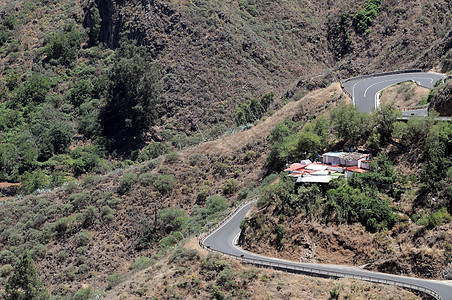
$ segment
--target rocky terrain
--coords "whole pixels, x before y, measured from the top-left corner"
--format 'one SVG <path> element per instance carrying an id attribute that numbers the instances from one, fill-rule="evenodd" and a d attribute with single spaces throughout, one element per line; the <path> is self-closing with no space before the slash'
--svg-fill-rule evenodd
<path id="1" fill-rule="evenodd" d="M 356 75 L 400 69 L 416 68 L 450 71 L 452 6 L 451 1 L 382 1 L 371 23 L 359 23 L 357 15 L 373 1 L 301 1 L 233 0 L 219 1 L 139 0 L 0 1 L 0 175 L 7 190 L 2 190 L 0 212 L 0 298 L 22 252 L 28 250 L 52 299 L 88 299 L 96 295 L 122 299 L 134 297 L 185 298 L 296 298 L 417 299 L 415 295 L 398 289 L 349 281 L 315 279 L 250 268 L 228 260 L 210 256 L 195 247 L 193 238 L 223 218 L 234 205 L 247 198 L 262 194 L 281 170 L 271 167 L 271 155 L 281 142 L 272 141 L 272 131 L 283 123 L 288 124 L 283 134 L 294 138 L 278 156 L 283 165 L 297 146 L 299 137 L 350 100 L 341 88 L 340 80 Z M 288 259 L 353 265 L 391 273 L 442 279 L 452 256 L 449 156 L 448 129 L 427 120 L 423 123 L 393 124 L 390 118 L 391 140 L 379 145 L 381 134 L 366 124 L 359 144 L 387 154 L 396 171 L 397 192 L 379 194 L 399 217 L 390 228 L 373 231 L 358 223 L 326 223 L 320 218 L 307 218 L 302 214 L 287 218 L 275 213 L 277 207 L 270 205 L 251 214 L 242 245 L 248 250 Z M 147 107 L 155 116 L 143 131 L 115 149 L 102 126 L 119 115 L 114 110 L 128 105 L 113 103 L 118 97 L 110 91 L 115 87 L 130 87 L 135 98 L 147 99 L 148 82 L 154 79 L 159 101 Z M 450 110 L 450 81 L 434 90 L 428 100 L 441 115 Z M 382 96 L 417 104 L 425 94 L 413 86 L 398 92 L 398 86 Z M 328 120 L 323 131 L 332 151 L 347 144 L 333 134 Z M 138 83 L 120 77 L 122 71 L 140 71 Z M 252 116 L 252 122 L 241 123 L 237 113 L 241 109 Z M 252 105 L 261 105 L 271 94 L 269 106 L 252 111 Z M 129 116 L 124 121 L 126 130 L 135 124 Z M 275 230 L 281 224 L 285 228 L 284 239 Z M 131 105 L 139 113 L 143 103 Z M 105 118 L 107 107 L 114 112 Z M 440 181 L 434 175 L 447 174 Z M 439 155 L 431 149 L 444 149 Z"/>

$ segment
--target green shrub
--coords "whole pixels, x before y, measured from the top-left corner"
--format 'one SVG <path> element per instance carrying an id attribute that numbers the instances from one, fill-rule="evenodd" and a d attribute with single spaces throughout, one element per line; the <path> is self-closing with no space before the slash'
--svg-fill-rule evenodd
<path id="1" fill-rule="evenodd" d="M 192 166 L 201 165 L 201 163 L 204 157 L 202 154 L 198 153 L 194 153 L 189 156 L 189 164 Z"/>
<path id="2" fill-rule="evenodd" d="M 101 164 L 101 157 L 102 151 L 99 147 L 93 146 L 86 146 L 84 147 L 79 147 L 74 150 L 71 154 L 74 160 L 73 165 L 74 173 L 75 177 L 92 171 Z"/>
<path id="3" fill-rule="evenodd" d="M 96 207 L 92 206 L 90 206 L 82 213 L 77 215 L 77 221 L 81 222 L 83 228 L 86 228 L 92 225 L 97 218 L 99 213 L 99 211 Z"/>
<path id="4" fill-rule="evenodd" d="M 81 33 L 77 31 L 71 26 L 68 31 L 54 34 L 50 37 L 49 41 L 45 44 L 44 52 L 49 60 L 52 59 L 57 60 L 61 64 L 68 65 L 75 61 L 82 39 Z"/>
<path id="5" fill-rule="evenodd" d="M 366 7 L 358 12 L 354 17 L 353 20 L 353 24 L 355 28 L 358 32 L 364 32 L 368 27 L 372 25 L 374 19 L 377 17 L 381 0 L 367 0 Z"/>
<path id="6" fill-rule="evenodd" d="M 226 200 L 223 196 L 214 195 L 207 198 L 206 207 L 207 210 L 209 215 L 212 215 L 217 213 L 222 212 L 228 208 L 228 205 Z"/>
<path id="7" fill-rule="evenodd" d="M 332 290 L 330 290 L 330 299 L 335 300 L 339 299 L 340 293 L 340 292 L 337 286 L 334 286 Z"/>
<path id="8" fill-rule="evenodd" d="M 210 186 L 204 182 L 201 186 L 198 192 L 197 197 L 197 202 L 198 204 L 202 204 L 204 203 L 211 192 Z"/>
<path id="9" fill-rule="evenodd" d="M 161 249 L 166 249 L 174 246 L 178 244 L 177 243 L 183 239 L 183 235 L 178 231 L 174 231 L 168 236 L 163 238 L 159 241 L 159 245 Z"/>
<path id="10" fill-rule="evenodd" d="M 234 179 L 232 178 L 228 180 L 223 187 L 223 194 L 226 195 L 230 195 L 235 193 L 238 189 L 238 182 Z"/>
<path id="11" fill-rule="evenodd" d="M 88 231 L 84 230 L 75 235 L 73 238 L 73 240 L 77 248 L 79 248 L 77 247 L 87 246 L 90 240 L 91 236 Z"/>
<path id="12" fill-rule="evenodd" d="M 66 100 L 76 107 L 80 106 L 84 103 L 89 103 L 87 102 L 91 101 L 92 95 L 93 86 L 90 80 L 88 79 L 84 79 L 77 81 L 77 82 L 73 88 L 69 91 L 66 97 Z"/>
<path id="13" fill-rule="evenodd" d="M 225 299 L 226 298 L 226 294 L 223 292 L 219 286 L 213 286 L 212 289 L 211 295 L 212 299 L 221 300 Z"/>
<path id="14" fill-rule="evenodd" d="M 244 159 L 243 157 L 244 162 L 249 163 L 247 162 L 253 161 L 258 157 L 257 153 L 254 151 L 250 151 L 252 150 L 248 151 L 247 152 L 244 157 Z"/>
<path id="15" fill-rule="evenodd" d="M 442 208 L 436 212 L 431 214 L 427 217 L 427 222 L 426 227 L 430 229 L 436 228 L 436 227 L 450 222 L 451 221 L 451 217 L 446 208 L 444 207 Z"/>
<path id="16" fill-rule="evenodd" d="M 106 289 L 109 290 L 121 283 L 124 279 L 124 278 L 123 274 L 119 273 L 117 273 L 107 276 L 107 280 L 108 284 Z"/>
<path id="17" fill-rule="evenodd" d="M 175 263 L 183 265 L 189 262 L 192 262 L 200 259 L 200 257 L 199 252 L 195 249 L 177 248 L 174 252 L 169 258 L 169 262 L 171 263 Z"/>
<path id="18" fill-rule="evenodd" d="M 40 104 L 44 102 L 47 94 L 50 88 L 50 83 L 49 79 L 36 73 L 34 73 L 31 77 L 26 80 L 23 86 L 19 88 L 16 97 L 16 101 L 24 106 L 31 104 Z"/>
<path id="19" fill-rule="evenodd" d="M 138 156 L 138 157 L 137 161 L 142 162 L 146 160 L 154 159 L 160 156 L 161 155 L 165 154 L 169 151 L 169 147 L 165 144 L 160 142 L 153 142 L 146 146 L 143 150 Z"/>
<path id="20" fill-rule="evenodd" d="M 121 179 L 119 183 L 118 192 L 120 194 L 124 194 L 128 193 L 137 180 L 137 175 L 134 173 L 126 173 Z"/>
<path id="21" fill-rule="evenodd" d="M 103 206 L 101 209 L 101 214 L 102 218 L 105 222 L 109 223 L 114 220 L 115 216 L 114 215 L 114 210 L 109 206 Z"/>
<path id="22" fill-rule="evenodd" d="M 44 173 L 40 170 L 36 170 L 32 172 L 27 172 L 21 177 L 22 185 L 21 187 L 22 193 L 26 194 L 30 194 L 34 192 L 34 191 L 38 189 L 42 189 L 48 186 L 48 182 L 46 177 Z"/>
<path id="23" fill-rule="evenodd" d="M 70 264 L 70 265 L 64 268 L 63 269 L 60 273 L 59 276 L 61 280 L 69 281 L 73 281 L 75 279 L 76 273 L 76 269 L 74 265 Z"/>
<path id="24" fill-rule="evenodd" d="M 185 213 L 182 209 L 174 207 L 167 207 L 169 208 L 162 209 L 159 213 L 159 220 L 162 225 L 163 228 L 168 232 L 176 231 L 181 229 L 184 224 L 187 220 L 186 214 Z"/>
<path id="25" fill-rule="evenodd" d="M 90 266 L 86 264 L 82 263 L 84 264 L 79 265 L 78 272 L 80 274 L 87 274 L 89 272 L 90 268 Z"/>
<path id="26" fill-rule="evenodd" d="M 169 163 L 175 163 L 179 161 L 180 157 L 178 153 L 174 152 L 171 152 L 165 155 L 165 161 Z"/>
<path id="27" fill-rule="evenodd" d="M 0 276 L 1 278 L 5 278 L 9 276 L 13 269 L 12 265 L 8 264 L 3 265 L 0 269 Z"/>
<path id="28" fill-rule="evenodd" d="M 272 92 L 263 95 L 259 100 L 253 98 L 249 100 L 245 103 L 238 104 L 235 108 L 235 118 L 238 125 L 244 125 L 258 120 L 262 118 L 267 112 L 270 105 L 273 101 L 274 94 Z"/>
<path id="29" fill-rule="evenodd" d="M 138 180 L 140 184 L 144 186 L 148 186 L 153 183 L 156 179 L 158 175 L 156 174 L 150 173 L 152 172 L 148 172 L 140 175 Z"/>
<path id="30" fill-rule="evenodd" d="M 173 190 L 176 180 L 173 175 L 167 174 L 169 175 L 158 175 L 153 185 L 161 194 L 167 194 Z"/>
<path id="31" fill-rule="evenodd" d="M 215 254 L 209 253 L 206 259 L 203 260 L 201 264 L 201 268 L 205 271 L 211 271 L 220 272 L 225 269 L 230 268 L 230 263 L 225 260 L 222 260 L 218 254 L 216 252 Z"/>
<path id="32" fill-rule="evenodd" d="M 72 300 L 88 300 L 92 299 L 93 295 L 93 291 L 92 291 L 91 287 L 87 287 L 89 288 L 85 288 L 78 291 L 73 295 Z"/>
<path id="33" fill-rule="evenodd" d="M 152 263 L 152 259 L 147 257 L 143 257 L 145 256 L 137 258 L 130 266 L 129 269 L 134 270 L 142 270 L 148 268 Z"/>
<path id="34" fill-rule="evenodd" d="M 250 190 L 248 189 L 242 189 L 238 191 L 237 197 L 237 201 L 241 201 L 247 198 L 250 192 Z"/>
<path id="35" fill-rule="evenodd" d="M 45 258 L 47 249 L 46 245 L 41 244 L 37 244 L 30 250 L 30 254 L 34 260 L 39 260 Z"/>
<path id="36" fill-rule="evenodd" d="M 217 285 L 227 288 L 231 288 L 231 287 L 235 286 L 235 275 L 234 271 L 230 268 L 226 268 L 219 272 L 216 282 Z"/>
<path id="37" fill-rule="evenodd" d="M 213 166 L 214 171 L 219 175 L 223 176 L 226 175 L 227 172 L 229 168 L 228 164 L 227 164 L 223 162 L 215 162 Z"/>
<path id="38" fill-rule="evenodd" d="M 87 204 L 89 200 L 89 196 L 87 192 L 83 192 L 79 193 L 71 194 L 69 197 L 70 204 L 72 204 L 75 209 L 79 209 L 83 207 Z"/>

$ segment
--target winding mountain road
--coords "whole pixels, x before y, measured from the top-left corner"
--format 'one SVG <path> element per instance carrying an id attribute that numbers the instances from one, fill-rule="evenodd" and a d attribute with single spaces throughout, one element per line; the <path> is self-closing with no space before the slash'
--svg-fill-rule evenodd
<path id="1" fill-rule="evenodd" d="M 445 75 L 429 72 L 414 72 L 410 73 L 389 74 L 387 75 L 382 74 L 370 77 L 359 77 L 347 80 L 343 84 L 344 89 L 352 96 L 353 103 L 358 107 L 359 111 L 368 113 L 379 106 L 379 95 L 381 91 L 393 85 L 408 81 L 413 81 L 421 86 L 432 89 L 438 80 L 443 80 L 447 77 Z M 409 115 L 413 114 L 420 115 L 426 115 L 427 109 L 422 111 L 410 111 Z"/>
<path id="2" fill-rule="evenodd" d="M 200 240 L 201 245 L 211 251 L 219 252 L 240 260 L 244 262 L 261 266 L 265 266 L 283 270 L 321 276 L 339 278 L 345 277 L 399 286 L 424 292 L 440 300 L 452 300 L 452 286 L 443 282 L 388 274 L 368 271 L 359 268 L 346 266 L 324 264 L 302 263 L 284 260 L 263 256 L 246 251 L 237 246 L 236 243 L 240 233 L 240 223 L 245 217 L 256 201 L 252 201 L 238 208 L 235 213 L 219 226 L 205 237 Z"/>

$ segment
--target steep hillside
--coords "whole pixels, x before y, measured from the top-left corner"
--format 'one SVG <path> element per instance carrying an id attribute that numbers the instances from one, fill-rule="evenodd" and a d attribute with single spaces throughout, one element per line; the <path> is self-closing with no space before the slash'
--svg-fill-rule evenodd
<path id="1" fill-rule="evenodd" d="M 452 9 L 450 1 L 368 0 L 357 1 L 265 0 L 186 1 L 174 0 L 0 0 L 0 181 L 12 182 L 18 194 L 0 200 L 0 298 L 21 254 L 28 250 L 35 263 L 39 274 L 53 299 L 88 299 L 95 295 L 117 297 L 223 297 L 252 297 L 250 289 L 268 287 L 258 295 L 264 297 L 333 297 L 339 290 L 345 298 L 361 294 L 383 298 L 380 286 L 330 281 L 306 282 L 313 290 L 291 290 L 293 277 L 276 272 L 258 271 L 197 252 L 184 253 L 192 263 L 179 262 L 180 246 L 222 219 L 233 205 L 252 196 L 268 193 L 278 181 L 277 176 L 286 163 L 347 146 L 368 146 L 372 151 L 388 153 L 387 165 L 394 161 L 400 173 L 389 172 L 397 188 L 380 192 L 362 182 L 358 193 L 385 212 L 367 224 L 362 220 L 339 221 L 331 208 L 329 224 L 318 215 L 311 219 L 301 213 L 290 219 L 272 203 L 253 215 L 242 239 L 244 247 L 282 257 L 351 264 L 371 264 L 367 267 L 389 272 L 439 278 L 444 275 L 451 256 L 450 127 L 427 119 L 405 123 L 394 122 L 397 114 L 390 106 L 367 117 L 344 105 L 350 101 L 338 81 L 354 75 L 414 67 L 450 70 Z M 327 119 L 333 109 L 332 118 L 351 111 L 353 124 Z M 450 83 L 435 90 L 435 99 L 448 98 Z M 343 140 L 352 128 L 358 128 L 350 140 Z M 363 238 L 359 243 L 348 235 L 352 232 Z M 384 288 L 390 297 L 399 290 Z M 155 275 L 156 288 L 147 285 Z"/>
<path id="2" fill-rule="evenodd" d="M 452 116 L 452 80 L 448 79 L 445 84 L 438 87 L 433 90 L 429 96 L 429 100 L 431 101 L 429 108 L 430 110 L 434 110 L 439 113 L 440 116 Z"/>
<path id="3" fill-rule="evenodd" d="M 46 279 L 45 286 L 55 295 L 70 295 L 87 284 L 95 290 L 104 290 L 116 276 L 121 281 L 139 268 L 141 263 L 147 266 L 152 262 L 159 261 L 181 240 L 198 234 L 223 217 L 228 207 L 259 192 L 258 188 L 265 172 L 268 149 L 268 134 L 277 123 L 287 119 L 306 120 L 328 108 L 332 108 L 348 99 L 337 83 L 326 89 L 313 92 L 297 102 L 292 102 L 253 128 L 208 143 L 204 143 L 178 152 L 173 152 L 128 168 L 111 172 L 107 175 L 85 176 L 82 181 L 70 183 L 61 188 L 17 199 L 0 207 L 0 262 L 3 271 L 2 286 L 23 249 L 28 249 L 36 262 L 39 274 Z"/>
<path id="4" fill-rule="evenodd" d="M 165 84 L 163 120 L 176 121 L 173 128 L 187 133 L 194 132 L 219 123 L 233 124 L 235 105 L 252 97 L 258 97 L 268 91 L 275 91 L 277 96 L 284 96 L 286 91 L 294 89 L 300 78 L 302 84 L 315 74 L 321 74 L 324 79 L 306 87 L 311 89 L 341 78 L 367 73 L 414 67 L 431 68 L 450 47 L 451 10 L 450 3 L 443 1 L 381 1 L 377 15 L 364 31 L 359 29 L 355 16 L 362 9 L 366 8 L 366 1 L 343 1 L 339 4 L 328 1 L 230 1 L 126 1 L 104 0 L 97 2 L 102 16 L 114 16 L 103 23 L 100 38 L 113 47 L 119 42 L 119 31 L 123 30 L 130 38 L 137 39 L 154 53 L 157 62 L 161 65 Z M 422 57 L 428 52 L 428 60 Z"/>

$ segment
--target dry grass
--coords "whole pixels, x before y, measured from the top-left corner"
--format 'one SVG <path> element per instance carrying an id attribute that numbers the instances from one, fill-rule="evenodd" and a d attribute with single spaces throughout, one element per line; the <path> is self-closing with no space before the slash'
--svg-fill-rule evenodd
<path id="1" fill-rule="evenodd" d="M 419 86 L 415 83 L 411 82 L 405 82 L 400 84 L 393 86 L 383 91 L 380 100 L 381 103 L 389 103 L 394 102 L 395 105 L 401 108 L 405 108 L 414 107 L 419 104 L 420 101 L 428 96 L 430 90 L 426 88 Z"/>

